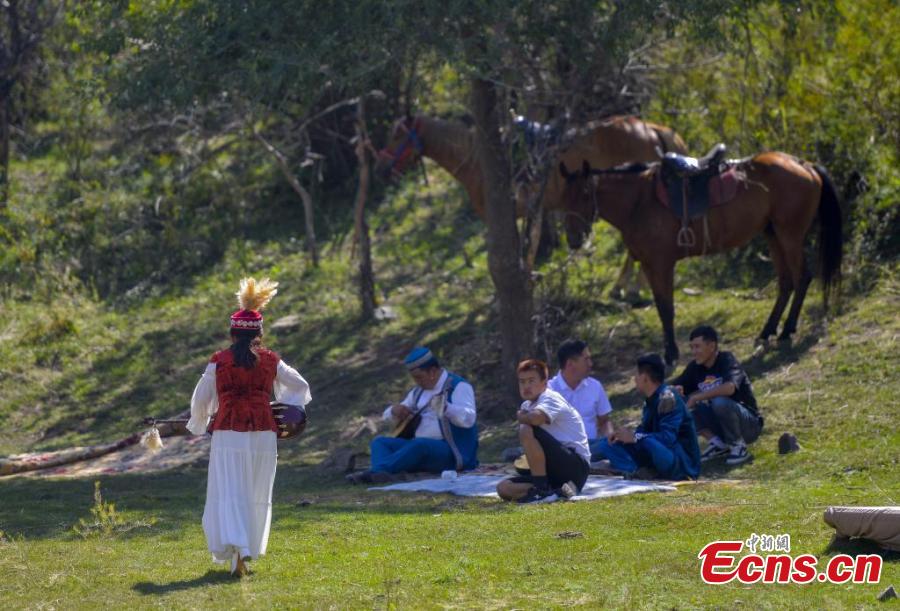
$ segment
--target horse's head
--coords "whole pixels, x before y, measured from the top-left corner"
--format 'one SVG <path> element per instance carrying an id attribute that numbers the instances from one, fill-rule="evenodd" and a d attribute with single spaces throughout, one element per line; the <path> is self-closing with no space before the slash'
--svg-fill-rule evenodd
<path id="1" fill-rule="evenodd" d="M 563 200 L 566 212 L 565 221 L 566 232 L 570 247 L 575 248 L 580 247 L 588 233 L 595 216 L 595 204 L 592 190 L 591 169 L 589 162 L 584 160 L 580 171 L 570 172 L 563 161 L 559 163 L 559 171 L 565 181 Z"/>
<path id="2" fill-rule="evenodd" d="M 379 151 L 375 171 L 385 179 L 398 178 L 411 166 L 422 157 L 423 145 L 420 133 L 420 120 L 409 115 L 396 121 L 393 126 L 386 146 Z"/>
<path id="3" fill-rule="evenodd" d="M 579 202 L 592 200 L 591 193 L 592 182 L 591 179 L 592 169 L 588 161 L 584 159 L 581 170 L 570 172 L 564 162 L 560 162 L 559 167 L 559 171 L 565 181 L 564 201 L 566 201 L 567 209 L 580 208 Z"/>

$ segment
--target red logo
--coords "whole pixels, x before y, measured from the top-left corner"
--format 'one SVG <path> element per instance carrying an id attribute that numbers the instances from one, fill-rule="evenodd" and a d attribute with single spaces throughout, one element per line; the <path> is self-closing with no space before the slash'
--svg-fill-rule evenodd
<path id="1" fill-rule="evenodd" d="M 736 557 L 744 550 L 745 541 L 716 541 L 708 544 L 699 552 L 701 578 L 707 584 L 723 584 L 736 580 L 744 584 L 762 583 L 767 584 L 807 584 L 815 581 L 839 584 L 850 583 L 859 584 L 880 582 L 882 559 L 878 554 L 851 556 L 841 553 L 831 558 L 822 572 L 817 571 L 818 559 L 809 553 L 793 557 L 788 553 L 778 553 L 762 555 L 756 553 L 756 544 L 761 542 L 760 551 L 779 551 L 790 552 L 789 535 L 781 535 L 777 538 L 770 535 L 758 536 L 754 534 L 746 543 L 750 553 L 741 557 Z M 769 544 L 767 537 L 779 542 L 778 546 Z"/>

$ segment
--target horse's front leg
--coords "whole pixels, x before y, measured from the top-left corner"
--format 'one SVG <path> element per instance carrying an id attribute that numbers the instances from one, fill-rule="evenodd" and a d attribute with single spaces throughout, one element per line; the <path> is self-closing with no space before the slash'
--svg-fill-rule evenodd
<path id="1" fill-rule="evenodd" d="M 647 264 L 641 262 L 645 274 L 650 284 L 658 314 L 663 328 L 665 348 L 665 360 L 667 365 L 674 365 L 680 356 L 674 333 L 674 305 L 673 296 L 674 274 L 674 261 L 669 264 Z"/>

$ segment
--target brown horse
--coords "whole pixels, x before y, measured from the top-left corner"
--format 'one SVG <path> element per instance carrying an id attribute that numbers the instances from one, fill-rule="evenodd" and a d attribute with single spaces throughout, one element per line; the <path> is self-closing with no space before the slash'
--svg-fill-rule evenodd
<path id="1" fill-rule="evenodd" d="M 477 215 L 484 220 L 485 206 L 482 173 L 474 155 L 474 128 L 460 121 L 417 115 L 395 121 L 387 146 L 380 151 L 376 170 L 383 175 L 401 175 L 424 156 L 430 158 L 456 178 L 465 188 Z M 618 116 L 590 123 L 566 136 L 570 143 L 559 156 L 558 161 L 575 168 L 585 160 L 596 167 L 609 167 L 630 162 L 650 162 L 658 159 L 657 151 L 687 153 L 687 148 L 681 137 L 670 128 L 629 116 Z M 554 170 L 547 178 L 546 185 L 530 182 L 518 185 L 515 192 L 517 217 L 524 217 L 530 200 L 535 199 L 542 188 L 541 207 L 545 210 L 564 210 L 566 231 L 570 248 L 579 248 L 591 227 L 593 216 L 585 216 L 577 211 L 566 209 L 565 182 Z M 614 291 L 624 287 L 634 272 L 632 256 L 628 256 Z"/>
<path id="2" fill-rule="evenodd" d="M 675 262 L 685 257 L 716 253 L 743 246 L 761 232 L 766 236 L 778 279 L 778 295 L 770 316 L 758 338 L 764 342 L 774 334 L 791 294 L 794 298 L 779 339 L 787 341 L 796 330 L 798 318 L 811 277 L 804 259 L 804 241 L 817 214 L 819 218 L 819 267 L 827 309 L 828 295 L 839 283 L 843 244 L 841 209 L 835 189 L 825 169 L 780 152 L 766 152 L 737 163 L 736 167 L 747 175 L 735 198 L 725 205 L 710 208 L 705 223 L 702 218 L 691 221 L 691 228 L 698 237 L 708 233 L 708 239 L 698 239 L 693 247 L 687 248 L 676 244 L 681 221 L 657 199 L 656 184 L 660 164 L 639 164 L 607 170 L 592 170 L 586 162 L 580 172 L 571 175 L 562 163 L 559 172 L 567 180 L 566 196 L 571 208 L 588 218 L 596 214 L 618 228 L 628 249 L 640 263 L 650 283 L 663 328 L 666 363 L 673 364 L 679 355 L 674 335 L 673 283 Z"/>

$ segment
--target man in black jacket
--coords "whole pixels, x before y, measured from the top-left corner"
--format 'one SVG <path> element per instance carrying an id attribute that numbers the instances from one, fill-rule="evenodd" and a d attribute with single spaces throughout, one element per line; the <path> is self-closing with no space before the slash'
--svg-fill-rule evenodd
<path id="1" fill-rule="evenodd" d="M 718 350 L 718 333 L 710 326 L 703 325 L 696 328 L 690 333 L 690 344 L 693 360 L 678 377 L 669 383 L 685 396 L 687 407 L 692 410 L 698 433 L 710 442 L 701 456 L 702 462 L 727 455 L 726 464 L 738 465 L 752 458 L 746 446 L 759 438 L 763 424 L 748 376 L 732 353 Z"/>

